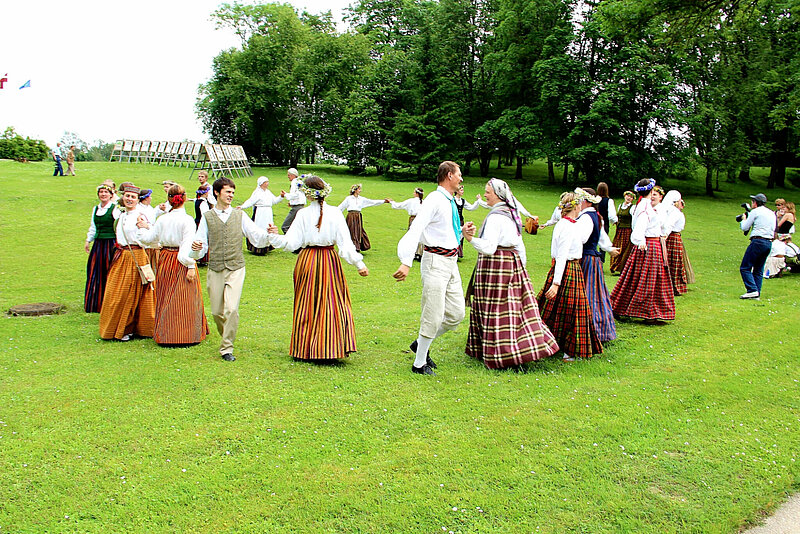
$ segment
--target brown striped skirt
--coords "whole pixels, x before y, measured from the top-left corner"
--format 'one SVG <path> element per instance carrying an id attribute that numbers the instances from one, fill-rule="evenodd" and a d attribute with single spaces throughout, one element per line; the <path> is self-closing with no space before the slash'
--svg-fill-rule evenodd
<path id="1" fill-rule="evenodd" d="M 480 254 L 467 292 L 467 304 L 471 307 L 469 331 L 465 353 L 482 361 L 487 368 L 494 369 L 516 366 L 553 355 L 559 348 L 553 335 L 541 319 L 534 291 L 527 272 L 516 250 L 510 249 L 498 249 L 493 255 Z"/>
<path id="2" fill-rule="evenodd" d="M 585 290 L 585 283 L 579 260 L 567 260 L 564 273 L 556 296 L 552 299 L 545 299 L 545 293 L 552 284 L 554 276 L 555 261 L 553 261 L 544 285 L 537 297 L 542 319 L 554 335 L 559 346 L 568 356 L 587 358 L 603 352 L 602 344 L 595 330 L 590 307 Z"/>
<path id="3" fill-rule="evenodd" d="M 178 248 L 166 248 L 161 249 L 159 257 L 159 268 L 156 278 L 156 305 L 153 337 L 155 342 L 161 345 L 194 344 L 203 341 L 209 332 L 207 321 L 204 311 L 201 285 L 196 272 L 194 281 L 188 281 L 186 277 L 188 269 L 178 261 Z"/>
<path id="4" fill-rule="evenodd" d="M 145 250 L 138 247 L 132 247 L 132 251 L 136 258 L 136 262 L 128 249 L 117 248 L 107 280 L 100 315 L 99 332 L 102 339 L 119 339 L 128 334 L 136 334 L 142 337 L 153 337 L 155 306 L 154 283 L 143 285 L 136 264 L 143 265 L 149 261 Z"/>
<path id="5" fill-rule="evenodd" d="M 358 211 L 348 211 L 346 218 L 346 223 L 350 232 L 351 238 L 357 251 L 365 251 L 371 249 L 371 244 L 363 226 L 362 212 Z"/>
<path id="6" fill-rule="evenodd" d="M 611 258 L 610 267 L 610 273 L 621 273 L 622 270 L 630 255 L 633 245 L 630 240 L 632 229 L 630 228 L 623 228 L 617 227 L 613 242 L 613 247 L 620 249 L 620 254 Z"/>
<path id="7" fill-rule="evenodd" d="M 620 277 L 611 294 L 611 303 L 615 315 L 635 317 L 650 320 L 673 320 L 675 316 L 674 294 L 659 237 L 648 237 L 646 239 L 647 251 L 634 247 L 630 257 L 624 267 Z"/>
<path id="8" fill-rule="evenodd" d="M 684 263 L 684 249 L 680 232 L 673 232 L 666 238 L 666 245 L 670 275 L 674 293 L 676 296 L 684 294 L 688 291 L 687 284 L 687 278 Z"/>
<path id="9" fill-rule="evenodd" d="M 290 355 L 295 358 L 317 360 L 341 359 L 356 351 L 356 342 L 350 294 L 342 269 L 341 262 L 332 245 L 325 247 L 307 247 L 300 251 L 293 275 L 295 296 L 294 301 L 292 330 L 290 342 Z"/>
<path id="10" fill-rule="evenodd" d="M 145 250 L 147 254 L 149 262 L 153 271 L 153 273 L 157 273 L 158 271 L 159 258 L 160 250 L 159 248 L 146 248 Z"/>

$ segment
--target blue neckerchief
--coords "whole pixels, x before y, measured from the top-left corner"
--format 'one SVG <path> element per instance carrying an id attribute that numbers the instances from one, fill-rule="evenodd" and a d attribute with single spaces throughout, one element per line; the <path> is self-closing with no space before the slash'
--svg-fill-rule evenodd
<path id="1" fill-rule="evenodd" d="M 460 243 L 463 236 L 461 229 L 460 220 L 454 198 L 455 197 L 451 196 L 449 198 L 452 210 L 452 221 L 453 227 L 457 242 Z M 442 193 L 446 198 L 448 197 Z"/>

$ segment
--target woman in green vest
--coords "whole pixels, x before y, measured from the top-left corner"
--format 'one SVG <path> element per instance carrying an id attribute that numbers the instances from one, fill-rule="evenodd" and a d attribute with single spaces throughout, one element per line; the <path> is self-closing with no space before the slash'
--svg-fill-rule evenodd
<path id="1" fill-rule="evenodd" d="M 93 208 L 91 220 L 84 248 L 89 255 L 87 265 L 87 275 L 84 304 L 86 313 L 100 313 L 107 277 L 115 252 L 116 238 L 114 228 L 114 222 L 119 216 L 119 209 L 112 203 L 114 194 L 113 185 L 104 184 L 97 187 L 97 195 L 100 203 Z"/>

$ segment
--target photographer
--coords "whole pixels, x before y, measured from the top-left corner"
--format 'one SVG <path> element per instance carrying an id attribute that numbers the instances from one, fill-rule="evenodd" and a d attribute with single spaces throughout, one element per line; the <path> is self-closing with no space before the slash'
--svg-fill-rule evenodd
<path id="1" fill-rule="evenodd" d="M 750 243 L 744 254 L 740 268 L 741 275 L 747 291 L 739 297 L 743 299 L 759 299 L 761 290 L 764 265 L 770 252 L 776 226 L 775 214 L 765 206 L 767 199 L 764 194 L 751 195 L 750 210 L 736 219 L 740 221 L 740 226 L 745 235 L 751 230 Z"/>

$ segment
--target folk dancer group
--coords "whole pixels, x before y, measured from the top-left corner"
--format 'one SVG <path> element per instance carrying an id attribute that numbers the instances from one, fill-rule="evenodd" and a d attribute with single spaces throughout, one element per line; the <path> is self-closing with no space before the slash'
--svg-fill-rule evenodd
<path id="1" fill-rule="evenodd" d="M 419 332 L 409 347 L 414 352 L 413 373 L 434 376 L 437 365 L 429 354 L 434 340 L 461 324 L 467 304 L 471 309 L 465 353 L 482 361 L 488 369 L 512 368 L 562 352 L 565 361 L 601 354 L 604 343 L 616 339 L 615 316 L 639 317 L 651 322 L 675 318 L 674 295 L 685 292 L 686 282 L 680 237 L 684 224 L 680 194 L 672 191 L 659 210 L 660 191 L 653 180 L 641 180 L 634 189 L 641 197 L 634 209 L 630 191 L 618 211 L 591 188 L 561 194 L 551 247 L 552 264 L 543 287 L 536 295 L 527 272 L 520 213 L 527 213 L 504 181 L 493 178 L 485 185 L 485 205 L 491 210 L 479 228 L 463 219 L 463 190 L 460 167 L 450 160 L 439 165 L 436 190 L 426 197 L 419 188 L 412 198 L 398 204 L 388 199 L 374 201 L 361 197 L 359 184 L 338 208 L 325 206 L 332 187 L 314 174 L 300 179 L 290 171 L 291 188 L 313 202 L 297 210 L 284 236 L 272 222 L 271 206 L 290 195 L 265 195 L 267 179 L 259 179 L 258 187 L 247 203 L 268 214 L 256 224 L 246 213 L 231 206 L 236 186 L 230 178 L 218 178 L 213 185 L 215 205 L 205 200 L 206 185 L 201 182 L 193 218 L 185 211 L 186 191 L 178 184 L 164 184 L 169 198 L 154 222 L 139 203 L 141 191 L 132 184 L 123 184 L 120 209 L 112 205 L 113 186 L 100 186 L 85 247 L 91 256 L 87 270 L 86 311 L 100 311 L 100 332 L 103 339 L 128 340 L 134 333 L 163 345 L 199 344 L 208 333 L 196 263 L 205 256 L 208 262 L 207 285 L 214 321 L 221 337 L 220 356 L 232 362 L 239 317 L 238 310 L 245 274 L 242 237 L 255 249 L 275 248 L 299 253 L 294 273 L 294 300 L 290 354 L 301 360 L 327 360 L 343 358 L 357 350 L 350 294 L 338 255 L 356 267 L 362 277 L 369 274 L 358 247 L 370 246 L 359 217 L 362 208 L 387 202 L 409 213 L 409 228 L 396 247 L 401 264 L 393 276 L 398 282 L 406 279 L 415 259 L 421 260 L 422 297 Z M 623 247 L 612 244 L 604 226 L 611 211 L 622 225 L 630 214 L 632 251 L 610 296 L 605 284 L 600 249 L 618 260 Z M 456 261 L 464 238 L 478 251 L 478 259 L 465 298 Z M 150 261 L 143 249 L 160 245 L 161 254 L 155 282 L 144 284 L 137 268 Z M 301 204 L 295 195 L 292 206 Z M 347 211 L 350 225 L 341 212 Z"/>

